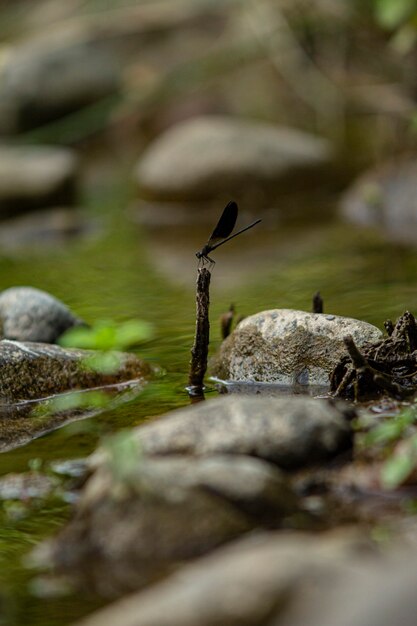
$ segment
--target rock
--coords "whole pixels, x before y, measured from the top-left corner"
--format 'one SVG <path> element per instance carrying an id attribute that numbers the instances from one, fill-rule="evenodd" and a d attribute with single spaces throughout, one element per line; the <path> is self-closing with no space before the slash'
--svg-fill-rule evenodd
<path id="1" fill-rule="evenodd" d="M 32 498 L 45 498 L 51 493 L 56 486 L 57 481 L 50 477 L 38 472 L 33 471 L 24 473 L 14 473 L 8 474 L 0 478 L 0 500 L 22 500 L 26 501 Z"/>
<path id="2" fill-rule="evenodd" d="M 50 249 L 60 247 L 73 241 L 75 237 L 93 233 L 94 226 L 85 220 L 79 211 L 74 207 L 53 207 L 55 208 L 41 210 L 31 213 L 20 215 L 14 218 L 2 221 L 0 233 L 0 247 L 3 253 L 19 255 L 22 250 L 34 250 L 38 253 L 49 253 Z"/>
<path id="3" fill-rule="evenodd" d="M 0 74 L 0 133 L 7 134 L 23 132 L 64 116 L 114 93 L 118 90 L 120 82 L 119 66 L 110 51 L 81 37 L 76 40 L 63 34 L 59 39 L 52 37 L 39 38 L 9 49 L 6 59 L 2 66 Z"/>
<path id="4" fill-rule="evenodd" d="M 126 448 L 120 449 L 121 456 L 107 452 L 89 481 L 78 504 L 74 518 L 55 540 L 43 546 L 38 554 L 38 562 L 52 564 L 57 571 L 68 574 L 81 586 L 92 585 L 95 590 L 104 595 L 124 592 L 143 586 L 179 562 L 201 555 L 211 549 L 248 531 L 268 514 L 270 523 L 280 521 L 282 517 L 297 510 L 295 497 L 279 471 L 256 459 L 228 457 L 213 457 L 209 459 L 182 459 L 178 458 L 148 459 L 138 445 L 134 455 L 130 446 L 131 453 L 129 469 L 120 475 L 126 459 Z"/>
<path id="5" fill-rule="evenodd" d="M 51 462 L 49 466 L 52 472 L 61 476 L 68 476 L 74 478 L 80 478 L 85 476 L 88 472 L 88 464 L 87 459 L 82 458 L 78 459 L 59 460 Z"/>
<path id="6" fill-rule="evenodd" d="M 417 158 L 403 158 L 391 163 L 387 163 L 371 170 L 362 175 L 343 196 L 341 204 L 342 215 L 349 220 L 363 226 L 374 226 L 382 229 L 387 236 L 394 241 L 412 243 L 416 243 L 417 239 Z"/>
<path id="7" fill-rule="evenodd" d="M 30 287 L 12 287 L 0 293 L 0 320 L 2 328 L 2 334 L 4 338 L 19 341 L 24 341 L 48 343 L 53 343 L 69 328 L 85 324 L 81 319 L 77 317 L 60 301 L 46 292 Z"/>
<path id="8" fill-rule="evenodd" d="M 74 203 L 78 160 L 73 151 L 67 148 L 47 146 L 22 146 L 0 145 L 0 217 L 9 217 L 24 211 L 59 205 L 70 205 Z"/>
<path id="9" fill-rule="evenodd" d="M 136 170 L 136 177 L 142 194 L 152 199 L 173 201 L 210 199 L 220 195 L 226 195 L 240 200 L 242 196 L 258 192 L 257 199 L 273 194 L 293 177 L 304 176 L 303 181 L 307 184 L 307 172 L 311 173 L 329 163 L 332 151 L 326 141 L 296 130 L 260 122 L 242 120 L 219 116 L 202 116 L 175 125 L 154 141 L 141 157 Z"/>
<path id="10" fill-rule="evenodd" d="M 365 538 L 346 532 L 316 538 L 300 533 L 265 533 L 241 539 L 187 566 L 150 588 L 121 600 L 78 622 L 76 626 L 180 626 L 263 626 L 274 623 L 274 618 L 284 617 L 282 624 L 287 624 L 285 616 L 289 605 L 305 603 L 305 596 L 312 593 L 321 594 L 322 602 L 326 601 L 330 585 L 339 579 L 343 582 L 351 570 L 363 563 L 362 570 L 369 571 L 372 566 L 380 566 L 380 559 L 371 551 L 371 544 Z M 352 601 L 347 593 L 344 602 Z"/>
<path id="11" fill-rule="evenodd" d="M 380 564 L 379 568 L 366 569 L 362 567 L 356 572 L 352 572 L 341 581 L 337 581 L 324 603 L 315 594 L 313 599 L 314 604 L 302 613 L 298 612 L 290 621 L 286 622 L 286 626 L 304 626 L 307 619 L 309 626 L 379 626 L 390 626 L 397 624 L 403 626 L 414 626 L 416 621 L 417 603 L 416 585 L 417 569 L 415 561 L 415 550 L 411 550 L 411 554 L 398 556 Z M 277 620 L 272 626 L 280 626 L 281 621 Z"/>
<path id="12" fill-rule="evenodd" d="M 10 450 L 25 444 L 39 436 L 74 420 L 93 416 L 119 405 L 125 401 L 130 401 L 141 392 L 151 375 L 151 367 L 134 355 L 123 353 L 119 354 L 120 362 L 118 370 L 111 374 L 99 373 L 83 366 L 86 357 L 93 355 L 92 351 L 64 349 L 54 345 L 30 342 L 16 342 L 3 339 L 0 343 L 0 452 Z M 97 405 L 97 393 L 101 393 L 101 402 Z M 85 391 L 94 390 L 93 399 Z M 40 402 L 44 410 L 37 411 Z"/>
<path id="13" fill-rule="evenodd" d="M 225 396 L 177 410 L 167 414 L 157 421 L 135 428 L 135 435 L 142 450 L 151 455 L 183 454 L 196 455 L 227 454 L 244 454 L 258 457 L 271 462 L 285 469 L 289 469 L 324 461 L 337 455 L 351 446 L 351 428 L 345 416 L 345 404 L 334 405 L 327 401 L 304 397 L 273 398 L 267 397 L 232 396 Z"/>
<path id="14" fill-rule="evenodd" d="M 83 361 L 95 352 L 86 350 L 62 348 L 58 346 L 44 343 L 26 342 L 18 342 L 5 339 L 0 342 L 0 396 L 3 403 L 15 403 L 19 401 L 39 399 L 74 389 L 87 389 L 135 379 L 142 379 L 150 376 L 150 367 L 133 354 L 120 353 L 121 363 L 119 368 L 116 372 L 109 374 L 104 374 L 82 366 Z"/>
<path id="15" fill-rule="evenodd" d="M 328 385 L 330 373 L 346 350 L 343 340 L 345 336 L 351 335 L 359 348 L 368 342 L 380 340 L 383 336 L 381 331 L 368 323 L 355 319 L 326 314 L 319 314 L 283 309 L 276 309 L 255 314 L 244 319 L 223 343 L 213 363 L 213 373 L 223 380 L 250 381 L 291 385 Z"/>

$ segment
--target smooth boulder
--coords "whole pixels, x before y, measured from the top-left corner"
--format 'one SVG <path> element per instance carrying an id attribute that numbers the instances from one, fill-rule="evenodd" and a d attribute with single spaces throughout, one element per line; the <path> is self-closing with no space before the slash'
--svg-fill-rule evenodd
<path id="1" fill-rule="evenodd" d="M 167 130 L 149 146 L 140 159 L 135 174 L 142 195 L 156 200 L 181 201 L 212 199 L 219 195 L 227 195 L 238 198 L 258 192 L 258 202 L 266 196 L 273 195 L 288 181 L 294 177 L 298 180 L 302 175 L 304 186 L 308 181 L 308 173 L 312 174 L 331 161 L 331 148 L 326 141 L 298 130 L 277 126 L 262 122 L 218 116 L 203 116 L 182 122 Z"/>
<path id="2" fill-rule="evenodd" d="M 135 428 L 135 435 L 142 450 L 150 455 L 182 454 L 204 456 L 215 454 L 241 454 L 255 456 L 275 464 L 284 469 L 291 469 L 326 461 L 351 447 L 352 432 L 349 422 L 349 412 L 343 403 L 337 404 L 304 396 L 280 398 L 225 395 L 215 399 L 170 412 L 157 421 Z"/>
<path id="3" fill-rule="evenodd" d="M 382 338 L 382 332 L 374 326 L 363 321 L 329 314 L 320 314 L 284 309 L 276 309 L 255 314 L 244 319 L 223 343 L 213 362 L 212 371 L 218 377 L 225 380 L 272 383 L 287 385 L 328 385 L 330 374 L 342 355 L 346 353 L 344 338 L 350 334 L 359 348 L 368 342 L 376 341 Z"/>
<path id="4" fill-rule="evenodd" d="M 2 338 L 18 341 L 25 341 L 47 343 L 54 343 L 67 330 L 75 326 L 86 325 L 83 321 L 72 313 L 69 308 L 55 297 L 44 291 L 31 287 L 12 287 L 0 293 L 0 321 Z"/>
<path id="5" fill-rule="evenodd" d="M 103 595 L 114 595 L 141 587 L 181 562 L 198 556 L 252 529 L 259 523 L 279 524 L 283 517 L 297 511 L 297 502 L 284 476 L 275 468 L 257 459 L 217 456 L 206 459 L 174 458 L 148 459 L 140 446 L 133 447 L 133 440 L 122 448 L 118 456 L 117 449 L 107 449 L 83 492 L 73 518 L 57 537 L 42 547 L 38 553 L 38 559 L 75 579 L 77 585 L 88 586 Z M 126 465 L 126 449 L 130 450 L 129 466 Z"/>
<path id="6" fill-rule="evenodd" d="M 319 597 L 323 606 L 330 604 L 327 599 L 334 586 L 341 588 L 354 580 L 355 570 L 362 586 L 366 581 L 366 577 L 384 564 L 383 560 L 373 553 L 370 542 L 358 534 L 346 531 L 317 537 L 299 533 L 265 533 L 243 538 L 200 559 L 147 589 L 116 602 L 77 622 L 76 626 L 187 626 L 283 626 L 294 622 L 287 620 L 287 611 L 294 607 L 302 613 L 304 619 L 298 626 L 313 622 L 319 624 L 315 619 L 316 613 L 307 610 Z M 342 603 L 351 603 L 351 596 L 347 594 Z M 332 626 L 340 623 L 336 618 Z"/>
<path id="7" fill-rule="evenodd" d="M 56 37 L 49 35 L 28 41 L 10 48 L 0 71 L 0 134 L 11 134 L 27 131 L 62 117 L 94 103 L 116 92 L 120 85 L 120 65 L 111 52 L 82 35 L 74 37 L 70 32 Z"/>
<path id="8" fill-rule="evenodd" d="M 78 170 L 78 159 L 74 151 L 68 148 L 49 146 L 18 146 L 2 144 L 0 148 L 0 217 L 10 217 L 23 212 L 55 206 L 66 206 L 73 205 L 76 199 L 76 189 Z"/>

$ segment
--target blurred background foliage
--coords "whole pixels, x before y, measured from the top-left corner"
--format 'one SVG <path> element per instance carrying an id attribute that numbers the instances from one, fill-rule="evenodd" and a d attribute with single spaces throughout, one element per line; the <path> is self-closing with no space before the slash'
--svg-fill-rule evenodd
<path id="1" fill-rule="evenodd" d="M 145 142 L 175 121 L 200 112 L 228 113 L 249 116 L 317 131 L 336 140 L 342 152 L 348 150 L 351 161 L 377 158 L 394 147 L 414 145 L 415 137 L 408 132 L 414 116 L 417 76 L 415 71 L 417 16 L 416 0 L 222 0 L 86 1 L 17 0 L 3 3 L 0 26 L 2 40 L 1 61 L 6 63 L 14 46 L 45 38 L 62 46 L 83 41 L 110 51 L 113 60 L 121 65 L 121 80 L 106 96 L 41 125 L 18 133 L 23 140 L 66 143 L 78 142 L 106 129 L 117 135 L 120 143 L 131 144 L 140 139 Z"/>

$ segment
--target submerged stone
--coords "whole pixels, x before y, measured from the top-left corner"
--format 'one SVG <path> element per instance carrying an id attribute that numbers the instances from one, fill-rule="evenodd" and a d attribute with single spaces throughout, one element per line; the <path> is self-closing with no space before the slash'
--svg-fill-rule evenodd
<path id="1" fill-rule="evenodd" d="M 368 342 L 380 340 L 383 335 L 379 329 L 372 325 L 363 321 L 334 315 L 312 313 L 283 309 L 276 309 L 255 314 L 244 319 L 224 342 L 213 362 L 212 371 L 218 377 L 224 380 L 264 382 L 291 385 L 328 385 L 330 374 L 342 355 L 346 353 L 344 338 L 350 334 L 359 348 Z"/>
<path id="2" fill-rule="evenodd" d="M 65 331 L 74 326 L 85 325 L 83 321 L 72 313 L 66 305 L 48 293 L 32 287 L 12 287 L 0 293 L 0 321 L 2 328 L 2 334 L 4 338 L 14 340 L 47 343 L 54 343 Z"/>

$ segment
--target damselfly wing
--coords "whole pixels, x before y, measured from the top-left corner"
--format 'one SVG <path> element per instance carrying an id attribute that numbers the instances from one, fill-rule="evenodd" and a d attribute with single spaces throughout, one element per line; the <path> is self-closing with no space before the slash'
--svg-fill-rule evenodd
<path id="1" fill-rule="evenodd" d="M 211 252 L 231 239 L 235 237 L 259 223 L 262 219 L 259 219 L 232 235 L 231 234 L 236 223 L 238 212 L 238 207 L 235 201 L 231 201 L 226 205 L 220 218 L 209 239 L 205 245 L 200 251 L 196 253 L 197 257 L 203 264 L 207 262 L 214 264 L 216 262 L 207 255 Z"/>

